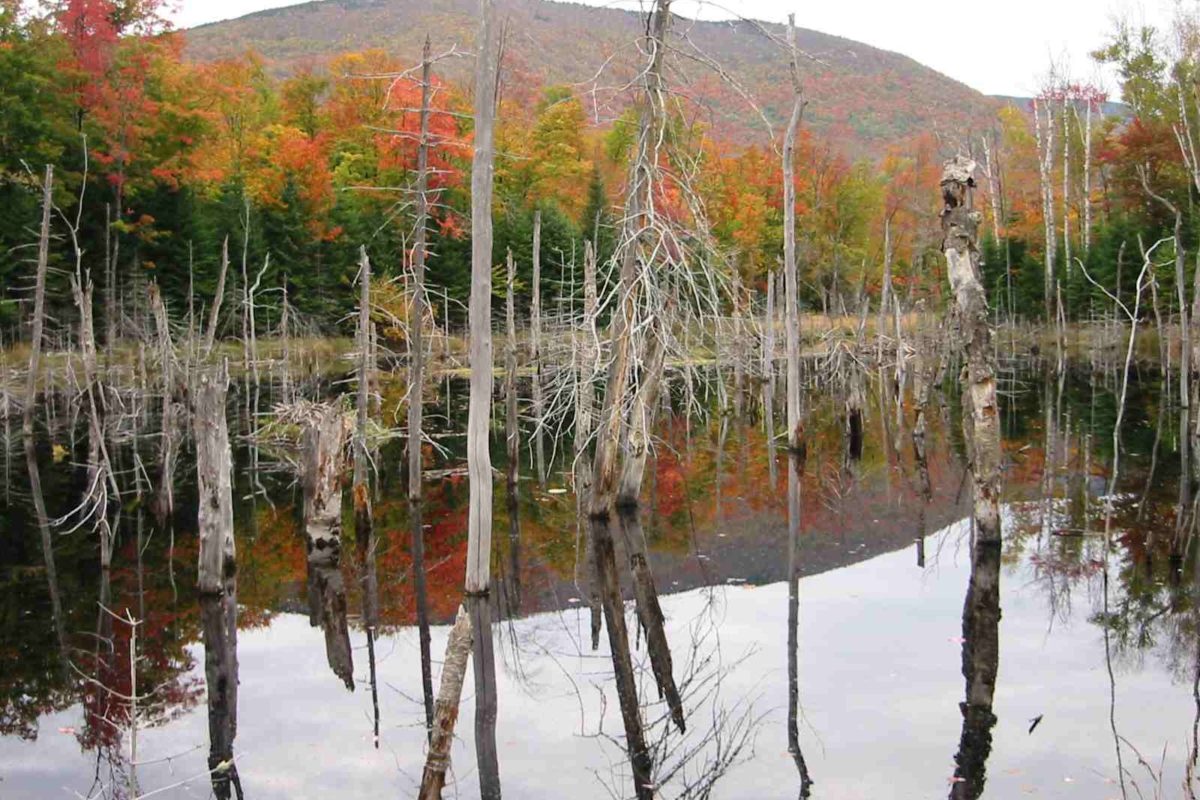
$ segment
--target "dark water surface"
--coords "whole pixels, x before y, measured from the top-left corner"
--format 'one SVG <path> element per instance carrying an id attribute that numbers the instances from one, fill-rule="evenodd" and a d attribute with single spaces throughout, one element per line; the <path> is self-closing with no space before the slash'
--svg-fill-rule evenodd
<path id="1" fill-rule="evenodd" d="M 912 446 L 913 398 L 898 409 L 879 380 L 868 381 L 861 458 L 846 437 L 845 392 L 824 384 L 811 391 L 800 534 L 789 563 L 786 456 L 768 446 L 757 389 L 740 416 L 704 397 L 705 418 L 669 416 L 648 474 L 641 518 L 688 724 L 686 734 L 673 733 L 656 689 L 628 585 L 626 619 L 649 741 L 658 743 L 662 797 L 704 797 L 712 763 L 724 764 L 713 798 L 793 798 L 802 790 L 789 739 L 789 566 L 800 575 L 794 661 L 798 738 L 817 798 L 1187 797 L 1200 714 L 1194 483 L 1182 418 L 1149 375 L 1131 384 L 1109 537 L 1104 535 L 1117 379 L 1077 365 L 1060 380 L 1036 364 L 1020 364 L 1003 383 L 1007 465 L 1003 552 L 971 556 L 969 499 L 956 397 L 935 393 L 928 409 L 928 493 Z M 62 617 L 57 626 L 18 433 L 9 438 L 0 511 L 0 798 L 130 797 L 130 744 L 136 739 L 138 796 L 208 797 L 231 789 L 209 778 L 210 736 L 222 729 L 209 704 L 203 629 L 222 618 L 196 594 L 194 451 L 187 444 L 180 459 L 174 520 L 159 526 L 146 499 L 127 498 L 110 571 L 101 570 L 95 533 L 58 526 L 52 540 Z M 241 791 L 249 798 L 415 797 L 424 761 L 425 727 L 401 441 L 381 447 L 376 508 L 379 627 L 369 649 L 356 548 L 343 547 L 353 691 L 348 691 L 310 607 L 298 487 L 287 453 L 236 442 L 237 630 L 227 649 L 237 662 L 235 756 Z M 503 478 L 497 479 L 493 599 L 499 765 L 504 793 L 514 798 L 633 796 L 608 637 L 591 649 L 588 564 L 568 478 L 572 443 L 562 440 L 544 489 L 523 462 L 516 530 L 509 523 Z M 461 437 L 437 435 L 429 452 L 424 520 L 435 686 L 449 626 L 462 597 L 468 499 Z M 41 476 L 51 517 L 69 512 L 86 483 L 86 427 L 52 397 L 42 412 Z M 473 727 L 475 690 L 468 670 L 447 797 L 479 797 Z M 130 488 L 138 484 L 136 451 L 152 466 L 155 422 L 148 408 L 144 425 L 117 437 L 114 457 Z M 450 382 L 428 397 L 430 424 L 448 432 L 464 430 L 466 393 Z M 137 618 L 137 710 L 132 710 L 131 626 L 98 610 L 101 597 L 116 614 Z M 245 432 L 249 386 L 230 393 L 230 425 Z M 990 714 L 960 703 L 994 680 Z M 999 634 L 989 645 L 988 626 L 999 580 Z M 497 428 L 492 460 L 502 469 L 503 437 Z M 354 539 L 348 506 L 345 540 Z"/>

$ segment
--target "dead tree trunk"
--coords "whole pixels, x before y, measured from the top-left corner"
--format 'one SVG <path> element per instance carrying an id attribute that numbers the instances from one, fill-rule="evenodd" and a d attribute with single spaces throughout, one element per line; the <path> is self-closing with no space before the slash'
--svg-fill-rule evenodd
<path id="1" fill-rule="evenodd" d="M 637 508 L 646 464 L 650 448 L 653 423 L 658 404 L 657 399 L 662 381 L 668 332 L 665 327 L 665 322 L 660 318 L 649 358 L 642 371 L 630 411 L 628 444 L 619 484 L 616 502 L 618 508 Z M 662 316 L 670 316 L 668 311 Z"/>
<path id="2" fill-rule="evenodd" d="M 546 470 L 543 433 L 544 400 L 543 395 L 541 355 L 541 262 L 540 254 L 541 244 L 541 211 L 536 211 L 534 219 L 532 265 L 531 341 L 530 358 L 532 366 L 532 408 L 535 425 L 534 434 L 534 444 L 535 464 L 540 485 L 545 486 L 546 480 Z"/>
<path id="3" fill-rule="evenodd" d="M 370 295 L 371 265 L 364 246 L 360 251 L 360 294 L 357 345 L 359 351 L 356 432 L 354 442 L 354 459 L 352 492 L 355 516 L 355 534 L 360 541 L 370 541 L 372 537 L 373 519 L 370 497 L 369 476 L 369 455 L 367 443 L 367 429 L 369 418 L 370 388 L 370 372 L 372 360 L 371 344 Z"/>
<path id="4" fill-rule="evenodd" d="M 431 79 L 430 42 L 428 35 L 424 45 L 422 67 L 422 103 L 420 113 L 420 137 L 418 150 L 416 195 L 417 211 L 412 260 L 414 282 L 408 324 L 408 337 L 410 357 L 409 370 L 408 443 L 408 496 L 411 501 L 418 502 L 421 497 L 422 470 L 421 447 L 422 425 L 422 394 L 424 358 L 423 328 L 425 313 L 425 274 L 428 215 L 428 181 L 429 113 L 432 92 Z"/>
<path id="5" fill-rule="evenodd" d="M 468 549 L 465 588 L 469 606 L 479 613 L 474 623 L 487 622 L 487 629 L 474 631 L 475 649 L 474 658 L 476 686 L 476 750 L 481 796 L 487 800 L 500 797 L 499 767 L 495 741 L 496 703 L 490 617 L 484 614 L 489 603 L 493 493 L 489 439 L 494 364 L 491 327 L 492 211 L 493 185 L 493 135 L 497 73 L 497 48 L 493 37 L 494 11 L 492 0 L 480 0 L 480 21 L 476 47 L 475 94 L 475 148 L 472 167 L 472 285 L 469 307 L 470 396 L 467 441 L 469 482 Z"/>
<path id="6" fill-rule="evenodd" d="M 40 373 L 40 364 L 44 332 L 46 275 L 48 266 L 51 212 L 53 207 L 52 194 L 53 166 L 47 165 L 44 177 L 42 215 L 36 268 L 34 302 L 28 369 L 22 419 L 22 433 L 27 442 L 32 441 L 34 430 L 34 418 Z"/>
<path id="7" fill-rule="evenodd" d="M 174 512 L 173 495 L 174 471 L 177 454 L 174 391 L 175 393 L 174 350 L 171 338 L 167 309 L 156 282 L 152 281 L 148 288 L 151 309 L 155 322 L 159 353 L 160 375 L 162 385 L 161 432 L 159 447 L 159 479 L 154 509 L 159 526 L 163 526 Z"/>
<path id="8" fill-rule="evenodd" d="M 516 275 L 515 263 L 510 248 L 506 257 L 506 334 L 504 391 L 506 415 L 505 420 L 505 432 L 507 463 L 507 483 L 509 492 L 515 493 L 518 484 L 520 452 L 518 406 L 518 399 L 516 385 L 516 376 L 518 365 L 514 291 Z"/>
<path id="9" fill-rule="evenodd" d="M 424 366 L 424 323 L 426 312 L 425 283 L 426 246 L 429 209 L 428 186 L 428 155 L 430 143 L 430 108 L 432 95 L 430 41 L 428 35 L 424 44 L 422 66 L 422 93 L 417 170 L 417 212 L 412 263 L 414 282 L 409 324 L 409 389 L 407 454 L 408 458 L 408 496 L 412 526 L 411 533 L 415 601 L 419 632 L 423 694 L 426 718 L 427 736 L 431 736 L 434 719 L 429 615 L 426 582 L 421 502 L 422 494 L 422 429 Z"/>
<path id="10" fill-rule="evenodd" d="M 595 397 L 594 380 L 598 355 L 596 323 L 598 302 L 596 280 L 596 251 L 592 242 L 586 242 L 584 252 L 584 304 L 582 329 L 577 353 L 579 360 L 577 375 L 575 446 L 575 490 L 577 505 L 577 524 L 583 526 L 583 533 L 586 537 L 586 561 L 589 566 L 588 572 L 592 643 L 593 650 L 598 648 L 602 617 L 598 583 L 596 579 L 594 541 L 586 524 L 587 513 L 590 497 L 592 472 L 586 462 L 587 444 L 592 432 Z"/>
<path id="11" fill-rule="evenodd" d="M 642 196 L 650 191 L 660 130 L 664 122 L 665 89 L 663 75 L 666 33 L 670 22 L 670 0 L 658 0 L 649 26 L 647 47 L 652 55 L 644 75 L 644 86 L 639 115 L 639 131 L 625 204 L 622 259 L 618 287 L 619 307 L 611 324 L 612 351 L 597 435 L 589 513 L 594 517 L 607 516 L 614 503 L 618 477 L 618 456 L 626 425 L 625 402 L 631 379 L 632 337 L 637 315 L 638 271 L 645 268 L 639 250 L 643 223 L 642 216 L 649 202 Z"/>
<path id="12" fill-rule="evenodd" d="M 235 566 L 235 551 L 232 503 L 232 463 L 226 416 L 226 395 L 229 383 L 226 367 L 203 372 L 199 375 L 193 396 L 193 433 L 196 445 L 198 494 L 199 588 L 202 594 L 216 595 L 221 593 Z"/>
<path id="13" fill-rule="evenodd" d="M 1036 140 L 1039 156 L 1038 160 L 1044 228 L 1044 319 L 1048 325 L 1054 317 L 1055 260 L 1057 239 L 1055 229 L 1052 178 L 1053 149 L 1054 129 L 1052 108 L 1045 102 L 1035 98 L 1033 102 Z M 1041 109 L 1042 105 L 1046 105 L 1046 128 L 1043 136 Z"/>
<path id="14" fill-rule="evenodd" d="M 324 632 L 329 667 L 351 690 L 354 686 L 352 660 L 346 616 L 347 612 L 344 581 L 340 569 L 342 475 L 344 471 L 347 430 L 346 420 L 338 407 L 327 404 L 306 424 L 302 439 L 304 510 L 311 623 L 320 624 Z"/>
<path id="15" fill-rule="evenodd" d="M 226 280 L 229 266 L 228 245 L 228 236 L 223 241 L 220 270 L 217 287 L 210 310 L 203 351 L 203 357 L 207 358 L 211 353 L 214 345 L 221 307 L 224 297 Z"/>
<path id="16" fill-rule="evenodd" d="M 793 91 L 793 104 L 783 144 L 784 261 L 785 279 L 785 320 L 787 355 L 787 378 L 786 383 L 788 438 L 789 449 L 798 450 L 803 438 L 800 389 L 800 349 L 798 303 L 798 280 L 796 263 L 795 216 L 795 187 L 794 162 L 795 144 L 805 105 L 799 74 L 795 37 L 794 15 L 789 14 L 788 36 L 790 68 Z"/>
<path id="17" fill-rule="evenodd" d="M 1138 169 L 1145 192 L 1173 215 L 1174 221 L 1175 274 L 1177 299 L 1179 306 L 1181 345 L 1179 368 L 1179 388 L 1181 408 L 1188 409 L 1190 405 L 1191 340 L 1186 299 L 1186 256 L 1183 244 L 1183 215 L 1178 207 L 1164 196 L 1155 192 L 1150 184 L 1149 177 L 1144 169 Z"/>
<path id="18" fill-rule="evenodd" d="M 976 239 L 980 215 L 973 208 L 974 162 L 961 156 L 946 163 L 941 182 L 944 207 L 941 216 L 947 272 L 957 308 L 960 341 L 966 357 L 964 400 L 969 401 L 969 409 L 964 409 L 964 428 L 969 423 L 968 441 L 971 445 L 975 523 L 978 542 L 998 542 L 1002 539 L 999 500 L 1001 473 L 1001 449 L 995 373 L 995 357 L 985 289 L 981 284 Z"/>

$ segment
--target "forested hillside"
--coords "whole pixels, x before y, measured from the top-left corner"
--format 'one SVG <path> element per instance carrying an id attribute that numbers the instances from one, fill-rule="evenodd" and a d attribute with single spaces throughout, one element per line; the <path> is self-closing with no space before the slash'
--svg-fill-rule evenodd
<path id="1" fill-rule="evenodd" d="M 904 56 L 812 30 L 797 29 L 797 45 L 818 60 L 801 64 L 810 103 L 805 122 L 816 134 L 832 138 L 848 156 L 879 155 L 890 142 L 926 131 L 953 138 L 988 123 L 996 104 L 978 92 Z M 344 51 L 383 48 L 403 63 L 415 63 L 428 33 L 437 53 L 455 45 L 468 53 L 473 46 L 475 3 L 470 0 L 449 0 L 432 4 L 418 0 L 323 0 L 249 15 L 188 31 L 187 57 L 206 62 L 254 51 L 261 54 L 270 71 L 283 75 L 300 65 L 322 65 Z M 634 43 L 646 20 L 636 12 L 540 0 L 502 0 L 497 11 L 509 30 L 504 62 L 509 87 L 572 84 L 578 93 L 587 93 L 587 116 L 607 118 L 629 102 L 628 93 L 622 90 L 639 60 Z M 756 104 L 773 126 L 782 126 L 790 104 L 790 87 L 781 58 L 782 26 L 747 22 L 700 22 L 681 18 L 675 26 L 680 52 L 684 54 L 671 81 L 675 90 L 701 106 L 694 111 L 721 137 L 733 141 L 767 141 L 766 126 L 754 109 Z M 445 75 L 459 82 L 470 72 L 470 58 L 447 63 Z M 719 64 L 737 84 L 719 78 L 703 61 Z"/>

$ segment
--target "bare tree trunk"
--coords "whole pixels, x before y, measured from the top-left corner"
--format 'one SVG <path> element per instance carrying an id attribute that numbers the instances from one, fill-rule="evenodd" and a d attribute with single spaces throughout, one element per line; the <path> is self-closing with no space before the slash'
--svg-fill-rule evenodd
<path id="1" fill-rule="evenodd" d="M 373 540 L 373 516 L 370 496 L 369 455 L 367 443 L 367 428 L 369 419 L 370 389 L 370 372 L 373 360 L 370 313 L 371 264 L 364 246 L 360 250 L 360 294 L 357 345 L 359 352 L 356 427 L 354 442 L 353 480 L 352 492 L 355 517 L 355 534 L 359 544 Z"/>
<path id="2" fill-rule="evenodd" d="M 475 96 L 475 147 L 472 169 L 472 285 L 469 308 L 470 394 L 467 440 L 470 500 L 465 590 L 469 604 L 485 612 L 489 597 L 493 493 L 489 440 L 494 363 L 491 330 L 492 209 L 493 185 L 493 134 L 497 72 L 497 50 L 493 35 L 494 11 L 492 0 L 480 0 L 480 21 L 476 47 Z M 476 720 L 476 749 L 481 795 L 485 800 L 501 797 L 495 738 L 496 703 L 490 619 L 481 620 L 489 623 L 486 630 L 475 630 Z M 493 675 L 492 686 L 483 679 Z"/>
<path id="3" fill-rule="evenodd" d="M 743 300 L 743 288 L 738 268 L 735 264 L 731 278 L 731 284 L 733 320 L 733 344 L 731 348 L 734 361 L 734 411 L 735 417 L 740 421 L 743 415 L 744 391 L 745 348 L 742 304 Z"/>
<path id="4" fill-rule="evenodd" d="M 431 737 L 418 798 L 422 800 L 440 800 L 445 782 L 445 775 L 450 763 L 450 749 L 453 741 L 462 689 L 472 645 L 472 631 L 471 620 L 464 608 L 460 607 L 454 625 L 449 634 L 431 733 Z"/>
<path id="5" fill-rule="evenodd" d="M 34 416 L 37 406 L 38 387 L 44 331 L 46 277 L 48 265 L 52 204 L 53 167 L 47 164 L 43 184 L 42 215 L 36 267 L 33 316 L 28 369 L 22 413 L 22 431 L 25 457 L 51 598 L 52 612 L 64 674 L 70 672 L 66 645 L 65 622 L 57 586 L 57 574 L 49 519 L 42 490 L 36 452 Z"/>
<path id="6" fill-rule="evenodd" d="M 148 288 L 151 310 L 155 321 L 159 350 L 160 374 L 162 385 L 161 430 L 159 453 L 159 482 L 155 504 L 155 511 L 158 523 L 161 527 L 174 512 L 173 493 L 174 470 L 177 452 L 174 396 L 175 386 L 174 363 L 174 351 L 171 339 L 167 309 L 156 282 L 151 281 Z"/>
<path id="7" fill-rule="evenodd" d="M 414 588 L 420 647 L 423 696 L 425 708 L 427 736 L 431 737 L 434 721 L 430 631 L 422 518 L 422 426 L 424 371 L 424 322 L 426 314 L 425 273 L 429 208 L 428 187 L 428 155 L 430 143 L 429 119 L 432 94 L 430 40 L 427 35 L 424 44 L 422 66 L 422 93 L 417 171 L 417 215 L 414 239 L 412 265 L 414 282 L 409 321 L 409 389 L 407 453 L 408 459 L 408 493 L 411 523 L 410 545 L 413 559 Z"/>
<path id="8" fill-rule="evenodd" d="M 646 462 L 650 448 L 658 395 L 662 380 L 668 332 L 665 327 L 665 322 L 660 317 L 648 360 L 643 369 L 631 407 L 627 450 L 621 473 L 616 501 L 618 508 L 637 508 Z M 668 311 L 662 316 L 670 316 Z"/>
<path id="9" fill-rule="evenodd" d="M 514 292 L 516 276 L 515 262 L 510 248 L 506 256 L 506 334 L 504 392 L 506 413 L 505 418 L 505 434 L 507 463 L 507 484 L 510 492 L 515 492 L 519 477 L 520 443 L 517 388 L 516 383 L 518 364 Z"/>
<path id="10" fill-rule="evenodd" d="M 209 314 L 208 326 L 205 335 L 203 357 L 206 358 L 211 354 L 214 344 L 216 332 L 219 320 L 219 315 L 225 292 L 225 284 L 229 266 L 228 245 L 228 237 L 225 237 L 222 248 L 221 265 L 218 279 L 218 283 Z"/>
<path id="11" fill-rule="evenodd" d="M 221 593 L 235 566 L 235 551 L 232 502 L 232 463 L 226 416 L 226 395 L 229 383 L 226 367 L 201 372 L 194 390 L 193 433 L 196 445 L 198 494 L 199 588 L 202 594 L 216 595 Z"/>
<path id="12" fill-rule="evenodd" d="M 1178 207 L 1164 196 L 1157 193 L 1151 187 L 1148 174 L 1142 167 L 1138 169 L 1143 187 L 1147 194 L 1170 212 L 1174 218 L 1175 277 L 1179 309 L 1181 345 L 1179 369 L 1179 388 L 1181 408 L 1186 409 L 1190 408 L 1191 338 L 1191 326 L 1188 319 L 1188 308 L 1186 300 L 1186 254 L 1183 244 L 1183 215 Z"/>
<path id="13" fill-rule="evenodd" d="M 48 267 L 51 213 L 53 206 L 52 195 L 53 167 L 47 164 L 43 186 L 42 216 L 36 268 L 34 302 L 28 371 L 26 382 L 22 419 L 22 432 L 26 442 L 32 442 L 34 431 L 34 419 L 40 374 L 40 365 L 44 333 L 46 276 Z"/>
<path id="14" fill-rule="evenodd" d="M 346 458 L 347 420 L 336 405 L 324 405 L 305 426 L 301 442 L 304 497 L 304 524 L 306 537 L 310 611 L 310 622 L 321 625 L 324 632 L 327 658 L 330 668 L 350 690 L 354 686 L 344 581 L 340 569 L 342 480 Z"/>
<path id="15" fill-rule="evenodd" d="M 787 378 L 786 383 L 788 438 L 789 449 L 796 450 L 800 447 L 803 438 L 800 389 L 800 347 L 798 305 L 798 280 L 796 264 L 794 155 L 796 138 L 806 104 L 799 76 L 795 38 L 794 15 L 790 14 L 788 32 L 793 93 L 793 105 L 783 145 L 784 260 L 785 280 L 785 321 L 787 356 Z"/>
<path id="16" fill-rule="evenodd" d="M 427 35 L 424 45 L 422 67 L 422 103 L 420 113 L 420 140 L 418 149 L 416 202 L 417 210 L 412 262 L 414 282 L 408 328 L 408 337 L 410 357 L 409 372 L 408 439 L 408 496 L 411 501 L 420 502 L 422 486 L 422 396 L 424 357 L 423 326 L 426 311 L 425 300 L 425 274 L 428 215 L 428 178 L 429 114 L 432 89 L 431 80 L 430 41 Z"/>
<path id="17" fill-rule="evenodd" d="M 974 161 L 959 157 L 946 163 L 941 183 L 944 206 L 941 217 L 950 286 L 956 301 L 962 346 L 967 360 L 964 399 L 969 398 L 969 409 L 964 409 L 964 426 L 969 423 L 974 487 L 974 514 L 978 543 L 993 543 L 1001 541 L 1001 523 L 999 505 L 1001 474 L 1001 449 L 995 373 L 995 358 L 985 290 L 980 282 L 976 239 L 979 216 L 972 206 Z"/>
<path id="18" fill-rule="evenodd" d="M 648 201 L 643 195 L 650 189 L 658 136 L 663 124 L 665 91 L 663 79 L 663 62 L 666 48 L 665 39 L 670 20 L 670 0 L 657 0 L 648 29 L 648 49 L 651 53 L 651 60 L 644 73 L 644 89 L 640 102 L 638 138 L 626 197 L 623 251 L 618 290 L 619 308 L 611 324 L 612 360 L 609 367 L 597 436 L 589 514 L 595 517 L 608 516 L 613 505 L 617 481 L 617 458 L 627 422 L 624 405 L 631 378 L 632 335 L 637 309 L 639 254 L 642 220 Z"/>
<path id="19" fill-rule="evenodd" d="M 546 470 L 543 435 L 543 423 L 544 405 L 542 379 L 541 348 L 541 212 L 537 211 L 534 218 L 532 265 L 531 341 L 530 357 L 532 366 L 532 393 L 533 415 L 535 423 L 534 438 L 535 463 L 540 486 L 546 486 Z"/>
<path id="20" fill-rule="evenodd" d="M 1083 189 L 1082 201 L 1083 207 L 1083 247 L 1085 260 L 1090 251 L 1092 219 L 1091 196 L 1092 148 L 1092 114 L 1095 101 L 1090 95 L 1086 100 L 1087 105 L 1085 115 L 1084 142 Z"/>
<path id="21" fill-rule="evenodd" d="M 1065 91 L 1062 102 L 1063 154 L 1063 191 L 1062 202 L 1064 273 L 1069 285 L 1073 267 L 1071 254 L 1070 231 L 1070 145 L 1068 103 L 1067 93 Z"/>
<path id="22" fill-rule="evenodd" d="M 1039 172 L 1044 228 L 1044 318 L 1047 324 L 1054 318 L 1054 285 L 1056 238 L 1051 177 L 1054 131 L 1051 106 L 1035 98 L 1033 105 L 1035 116 L 1035 130 L 1037 146 L 1039 154 Z M 1046 128 L 1043 136 L 1041 110 L 1042 105 L 1046 105 Z"/>
<path id="23" fill-rule="evenodd" d="M 602 613 L 598 581 L 596 580 L 594 539 L 586 523 L 587 511 L 590 499 L 592 473 L 586 461 L 587 445 L 592 433 L 595 398 L 594 380 L 598 355 L 596 321 L 598 304 L 596 280 L 596 251 L 592 242 L 587 241 L 584 252 L 584 305 L 582 330 L 577 351 L 579 362 L 577 377 L 575 445 L 575 489 L 577 504 L 577 524 L 584 527 L 587 554 L 592 643 L 593 650 L 598 649 L 602 618 Z"/>

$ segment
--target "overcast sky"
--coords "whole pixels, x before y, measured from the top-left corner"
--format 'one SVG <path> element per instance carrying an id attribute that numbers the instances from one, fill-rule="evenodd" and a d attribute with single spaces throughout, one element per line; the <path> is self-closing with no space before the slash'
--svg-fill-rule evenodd
<path id="1" fill-rule="evenodd" d="M 785 21 L 788 11 L 795 11 L 798 25 L 900 52 L 986 93 L 1018 95 L 1034 94 L 1038 76 L 1046 71 L 1051 58 L 1068 65 L 1077 79 L 1100 80 L 1114 97 L 1118 91 L 1112 76 L 1099 73 L 1087 54 L 1105 41 L 1118 15 L 1160 26 L 1170 18 L 1174 0 L 965 0 L 956 3 L 940 0 L 724 0 L 717 3 L 676 0 L 675 11 L 689 17 L 728 18 L 733 14 L 779 22 Z M 258 10 L 294 4 L 294 0 L 177 0 L 176 24 L 184 27 L 237 16 Z M 947 33 L 946 14 L 951 10 L 968 35 L 961 44 L 949 48 L 943 38 Z M 637 0 L 580 0 L 591 5 L 617 5 L 637 8 Z M 1180 0 L 1191 5 L 1198 0 Z"/>

